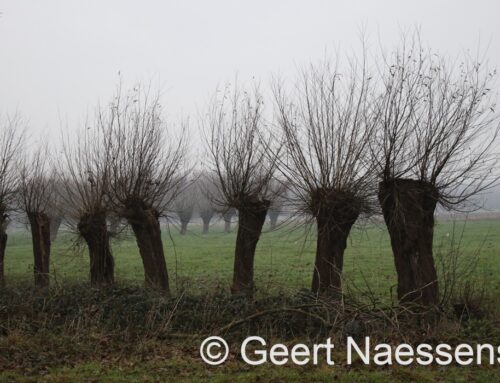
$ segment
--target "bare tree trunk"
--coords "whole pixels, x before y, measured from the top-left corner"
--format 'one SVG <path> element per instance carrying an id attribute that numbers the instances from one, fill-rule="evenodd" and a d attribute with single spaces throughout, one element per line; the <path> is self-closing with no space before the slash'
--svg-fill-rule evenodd
<path id="1" fill-rule="evenodd" d="M 30 224 L 32 239 L 34 259 L 34 276 L 35 286 L 41 288 L 48 287 L 50 282 L 49 278 L 50 256 L 50 221 L 47 214 L 38 212 L 29 212 L 27 214 Z"/>
<path id="2" fill-rule="evenodd" d="M 145 273 L 145 286 L 163 291 L 170 295 L 169 284 L 169 280 L 162 242 L 160 225 L 158 214 L 152 210 L 136 206 L 129 210 L 126 216 L 127 220 L 131 226 L 136 238 L 143 264 Z"/>
<path id="3" fill-rule="evenodd" d="M 4 211 L 0 211 L 0 288 L 5 286 L 4 262 L 5 252 L 8 237 L 6 232 L 7 222 L 6 217 Z"/>
<path id="4" fill-rule="evenodd" d="M 433 256 L 433 245 L 434 213 L 439 196 L 438 191 L 431 185 L 422 181 L 407 179 L 395 179 L 389 182 L 379 184 L 379 200 L 382 207 L 384 217 L 390 236 L 398 278 L 398 297 L 401 302 L 414 302 L 425 305 L 435 305 L 438 301 L 438 281 Z"/>
<path id="5" fill-rule="evenodd" d="M 280 212 L 276 210 L 272 210 L 272 209 L 267 213 L 269 214 L 270 222 L 270 229 L 273 230 L 276 228 L 278 219 Z"/>
<path id="6" fill-rule="evenodd" d="M 189 221 L 185 222 L 187 221 L 181 221 L 181 228 L 180 233 L 181 235 L 185 235 L 187 233 L 187 229 Z"/>
<path id="7" fill-rule="evenodd" d="M 352 201 L 346 201 L 344 206 L 341 201 L 333 206 L 326 206 L 321 208 L 316 216 L 317 226 L 317 245 L 315 263 L 312 282 L 312 291 L 313 293 L 335 298 L 341 297 L 342 292 L 342 280 L 344 253 L 347 245 L 347 240 L 352 227 L 359 216 L 359 210 L 354 207 Z"/>
<path id="8" fill-rule="evenodd" d="M 108 225 L 108 232 L 111 237 L 115 236 L 118 234 L 120 227 L 120 217 L 119 217 L 115 215 L 108 215 L 107 219 Z"/>
<path id="9" fill-rule="evenodd" d="M 212 218 L 214 213 L 212 212 L 203 212 L 205 213 L 200 213 L 201 218 L 203 222 L 203 234 L 207 234 L 209 231 L 210 222 Z"/>
<path id="10" fill-rule="evenodd" d="M 50 222 L 50 240 L 51 244 L 54 242 L 57 237 L 58 232 L 61 224 L 62 222 L 62 217 L 51 217 Z"/>
<path id="11" fill-rule="evenodd" d="M 209 232 L 210 220 L 204 219 L 203 220 L 203 234 L 207 234 Z"/>
<path id="12" fill-rule="evenodd" d="M 230 209 L 223 213 L 224 225 L 224 233 L 229 233 L 231 229 L 231 223 L 233 216 L 234 218 L 235 213 L 234 209 Z"/>
<path id="13" fill-rule="evenodd" d="M 191 220 L 193 213 L 193 208 L 191 207 L 186 207 L 188 208 L 184 208 L 180 209 L 176 212 L 179 219 L 181 225 L 180 230 L 180 234 L 184 236 L 187 232 L 188 225 Z"/>
<path id="14" fill-rule="evenodd" d="M 98 287 L 114 284 L 114 262 L 109 241 L 109 235 L 106 218 L 106 214 L 102 212 L 92 214 L 89 214 L 81 217 L 78 226 L 78 230 L 86 242 L 88 247 L 90 262 L 90 282 L 92 287 Z"/>
<path id="15" fill-rule="evenodd" d="M 249 297 L 253 296 L 254 288 L 254 259 L 256 247 L 261 234 L 262 228 L 265 222 L 269 201 L 264 201 L 256 203 L 246 204 L 244 208 L 239 210 L 239 222 L 236 241 L 233 276 L 233 282 L 231 290 L 232 294 L 243 294 Z"/>

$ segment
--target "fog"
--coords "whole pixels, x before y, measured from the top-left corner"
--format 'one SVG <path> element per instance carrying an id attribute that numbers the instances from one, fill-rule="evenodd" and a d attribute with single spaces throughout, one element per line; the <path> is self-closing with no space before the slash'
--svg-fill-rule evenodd
<path id="1" fill-rule="evenodd" d="M 395 0 L 319 1 L 261 1 L 216 0 L 212 1 L 78 1 L 74 0 L 20 1 L 8 0 L 0 3 L 0 102 L 2 114 L 18 111 L 24 116 L 31 132 L 57 136 L 61 129 L 76 129 L 99 101 L 106 102 L 113 94 L 120 78 L 127 87 L 138 81 L 150 82 L 162 89 L 167 118 L 175 124 L 183 117 L 196 116 L 218 84 L 238 78 L 267 82 L 272 74 L 290 78 L 302 64 L 320 59 L 338 49 L 348 50 L 359 43 L 361 29 L 365 31 L 369 46 L 376 47 L 380 44 L 389 47 L 396 43 L 401 31 L 420 27 L 424 42 L 436 50 L 454 56 L 465 50 L 482 53 L 491 66 L 498 67 L 500 63 L 500 27 L 498 23 L 499 0 L 436 0 L 402 1 Z"/>

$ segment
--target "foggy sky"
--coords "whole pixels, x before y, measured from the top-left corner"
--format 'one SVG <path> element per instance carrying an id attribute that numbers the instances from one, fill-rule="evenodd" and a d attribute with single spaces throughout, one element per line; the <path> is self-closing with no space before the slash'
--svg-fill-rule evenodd
<path id="1" fill-rule="evenodd" d="M 119 80 L 119 71 L 126 87 L 137 81 L 149 81 L 161 87 L 168 118 L 173 121 L 198 112 L 218 84 L 233 80 L 236 74 L 244 80 L 253 77 L 265 83 L 271 74 L 289 77 L 302 65 L 320 59 L 337 48 L 346 49 L 359 43 L 360 29 L 365 28 L 369 43 L 377 45 L 379 41 L 388 46 L 395 43 L 400 31 L 420 26 L 423 40 L 436 50 L 453 55 L 466 49 L 488 51 L 487 55 L 491 65 L 498 67 L 500 63 L 500 30 L 498 19 L 500 4 L 499 0 L 451 0 L 323 1 L 317 0 L 289 1 L 240 1 L 236 0 L 188 1 L 73 1 L 8 0 L 0 4 L 0 113 L 19 111 L 29 122 L 30 130 L 36 132 L 58 132 L 64 125 L 73 130 L 95 106 L 98 101 L 105 102 L 111 97 Z"/>

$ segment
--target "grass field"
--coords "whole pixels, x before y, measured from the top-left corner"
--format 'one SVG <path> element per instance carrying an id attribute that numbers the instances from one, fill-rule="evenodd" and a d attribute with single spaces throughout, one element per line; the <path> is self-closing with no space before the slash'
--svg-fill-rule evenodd
<path id="1" fill-rule="evenodd" d="M 176 339 L 149 329 L 148 315 L 141 316 L 141 308 L 149 293 L 142 292 L 143 278 L 142 265 L 135 242 L 129 235 L 113 242 L 117 282 L 124 289 L 105 292 L 99 299 L 99 293 L 88 289 L 88 259 L 84 247 L 75 248 L 72 233 L 61 232 L 52 249 L 52 287 L 61 287 L 44 296 L 29 288 L 33 283 L 31 238 L 29 232 L 16 231 L 9 234 L 5 267 L 8 289 L 4 303 L 0 293 L 0 382 L 226 382 L 489 382 L 500 381 L 498 366 L 468 367 L 402 367 L 380 368 L 361 366 L 273 366 L 249 367 L 232 354 L 227 364 L 211 368 L 201 361 L 198 350 L 202 338 L 197 337 Z M 163 229 L 165 251 L 174 295 L 201 295 L 216 291 L 228 293 L 231 280 L 235 230 L 228 234 L 223 234 L 221 225 L 215 223 L 208 235 L 202 235 L 200 226 L 194 222 L 187 235 L 181 237 L 175 227 Z M 256 256 L 256 281 L 259 297 L 287 296 L 310 286 L 314 255 L 314 232 L 307 235 L 304 228 L 285 227 L 278 230 L 265 232 L 259 243 Z M 452 223 L 444 220 L 436 225 L 435 252 L 437 259 L 459 248 L 461 268 L 473 272 L 473 279 L 494 297 L 498 297 L 500 282 L 500 221 L 485 220 Z M 355 229 L 351 236 L 345 258 L 346 286 L 359 288 L 361 292 L 369 290 L 389 301 L 396 279 L 388 236 L 383 225 L 371 223 Z M 436 340 L 495 342 L 499 340 L 498 317 L 456 329 L 435 330 Z M 233 341 L 240 341 L 246 330 L 233 335 Z M 101 313 L 95 304 L 107 306 Z M 103 311 L 115 315 L 106 320 Z M 118 318 L 124 318 L 125 325 L 118 325 Z M 162 297 L 154 297 L 153 302 L 162 302 Z M 287 340 L 292 344 L 302 339 Z M 330 334 L 338 339 L 340 334 Z"/>
<path id="2" fill-rule="evenodd" d="M 231 280 L 236 229 L 226 235 L 219 224 L 213 225 L 209 234 L 202 235 L 200 225 L 192 223 L 188 234 L 181 237 L 175 227 L 163 227 L 164 246 L 173 292 L 186 291 L 196 294 L 198 289 L 205 291 L 208 286 L 229 287 Z M 258 245 L 255 262 L 256 285 L 259 290 L 264 293 L 309 288 L 312 275 L 315 249 L 315 240 L 313 232 L 286 226 L 279 230 L 264 232 Z M 437 224 L 434 241 L 436 259 L 447 255 L 452 249 L 459 248 L 459 258 L 467 268 L 471 257 L 478 260 L 475 272 L 482 281 L 493 284 L 492 288 L 500 286 L 500 220 L 456 222 L 443 221 Z M 390 295 L 390 290 L 396 283 L 396 275 L 387 233 L 384 226 L 371 223 L 353 229 L 345 256 L 345 279 L 357 286 L 366 286 L 383 295 Z M 61 232 L 53 245 L 51 263 L 52 278 L 54 283 L 82 282 L 88 279 L 88 259 L 84 246 L 76 250 L 73 242 L 74 236 L 69 233 Z M 7 279 L 15 283 L 31 283 L 32 277 L 33 262 L 30 232 L 17 231 L 10 234 L 6 251 L 5 272 Z M 115 274 L 118 282 L 123 283 L 143 284 L 143 268 L 136 244 L 131 235 L 124 235 L 120 240 L 114 241 L 113 246 L 116 267 Z"/>

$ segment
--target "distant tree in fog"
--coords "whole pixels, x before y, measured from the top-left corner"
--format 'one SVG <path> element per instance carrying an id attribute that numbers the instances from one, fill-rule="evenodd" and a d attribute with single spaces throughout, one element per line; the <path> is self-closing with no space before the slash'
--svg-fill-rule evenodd
<path id="1" fill-rule="evenodd" d="M 215 175 L 205 171 L 200 174 L 195 185 L 197 192 L 196 208 L 203 223 L 203 234 L 208 234 L 210 223 L 216 212 L 215 199 L 215 193 L 217 193 L 217 188 Z"/>
<path id="2" fill-rule="evenodd" d="M 274 180 L 273 184 L 273 188 L 274 192 L 268 212 L 270 223 L 270 229 L 272 230 L 276 229 L 279 216 L 283 213 L 283 210 L 285 206 L 286 200 L 286 185 L 282 181 Z"/>
<path id="3" fill-rule="evenodd" d="M 232 208 L 227 208 L 223 210 L 220 213 L 223 219 L 224 223 L 224 233 L 230 233 L 232 224 L 235 220 L 236 214 L 236 209 Z"/>
<path id="4" fill-rule="evenodd" d="M 187 227 L 193 216 L 194 211 L 197 199 L 198 199 L 198 191 L 195 184 L 190 180 L 185 180 L 184 185 L 181 186 L 182 190 L 175 198 L 173 202 L 173 207 L 174 211 L 178 218 L 180 223 L 180 234 L 185 235 L 187 231 Z"/>

